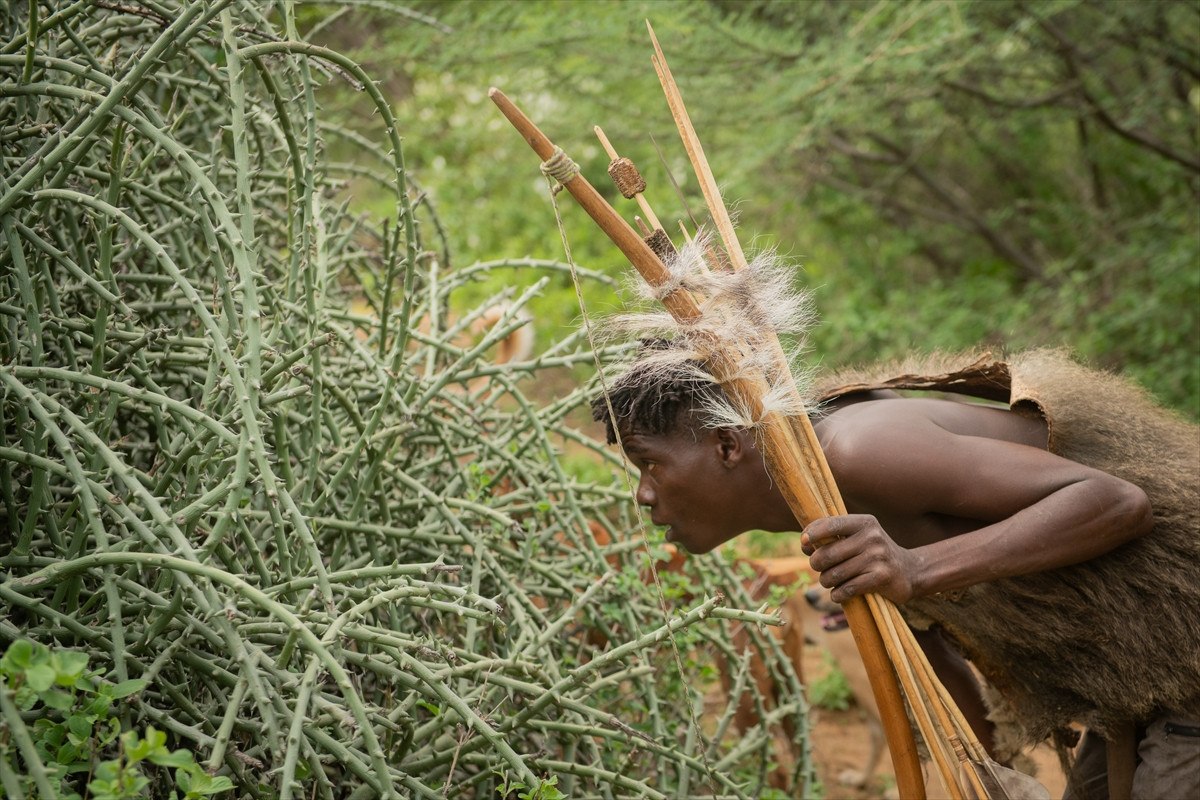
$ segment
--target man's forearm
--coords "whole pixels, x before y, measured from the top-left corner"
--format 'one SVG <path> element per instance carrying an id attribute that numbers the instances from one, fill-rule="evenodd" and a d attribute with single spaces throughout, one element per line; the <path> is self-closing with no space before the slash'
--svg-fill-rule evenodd
<path id="1" fill-rule="evenodd" d="M 1045 571 L 1090 560 L 1149 532 L 1153 523 L 1149 502 L 1139 487 L 1110 477 L 1107 481 L 1084 481 L 1066 486 L 1043 500 L 997 523 L 912 550 L 919 566 L 913 579 L 914 596 L 926 596 L 1003 578 Z"/>

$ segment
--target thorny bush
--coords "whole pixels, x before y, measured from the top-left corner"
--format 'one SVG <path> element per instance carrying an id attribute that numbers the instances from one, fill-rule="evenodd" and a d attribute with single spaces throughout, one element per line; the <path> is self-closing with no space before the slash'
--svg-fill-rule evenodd
<path id="1" fill-rule="evenodd" d="M 796 677 L 769 635 L 749 624 L 750 641 L 791 698 L 742 736 L 727 724 L 739 698 L 708 698 L 718 657 L 738 670 L 732 630 L 756 619 L 737 579 L 719 558 L 692 561 L 667 613 L 660 608 L 632 505 L 617 460 L 569 422 L 593 384 L 541 403 L 525 394 L 535 376 L 593 360 L 579 335 L 568 335 L 526 362 L 496 366 L 489 348 L 525 323 L 519 309 L 562 264 L 522 260 L 457 267 L 449 261 L 433 207 L 405 170 L 398 123 L 378 87 L 353 62 L 300 36 L 291 2 L 80 2 L 0 4 L 0 504 L 0 640 L 10 667 L 0 688 L 0 786 L 12 797 L 194 795 L 236 787 L 237 797 L 658 797 L 700 791 L 721 797 L 764 796 L 764 777 L 778 755 L 772 739 L 790 722 L 794 781 L 802 792 L 811 782 L 803 704 Z M 375 110 L 379 128 L 366 137 L 321 116 L 314 89 L 324 81 L 348 81 Z M 448 311 L 454 291 L 498 268 L 527 284 L 455 319 Z M 395 212 L 382 222 L 355 213 L 345 197 L 347 180 L 365 177 L 389 185 Z M 608 460 L 609 479 L 587 482 L 564 469 L 566 449 Z M 339 138 L 354 143 L 362 157 L 351 165 L 326 160 L 324 145 Z M 470 336 L 473 320 L 503 300 L 506 310 L 485 334 Z M 37 651 L 50 672 L 15 662 Z M 614 543 L 599 545 L 588 524 L 605 528 Z M 764 711 L 753 681 L 735 682 Z"/>

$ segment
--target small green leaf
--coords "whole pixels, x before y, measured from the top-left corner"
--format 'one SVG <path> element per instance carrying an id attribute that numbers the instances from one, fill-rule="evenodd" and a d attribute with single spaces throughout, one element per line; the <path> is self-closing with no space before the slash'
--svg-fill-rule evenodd
<path id="1" fill-rule="evenodd" d="M 108 719 L 107 729 L 102 729 L 97 735 L 98 742 L 100 746 L 104 746 L 115 740 L 120 734 L 121 730 L 120 721 L 114 717 Z"/>
<path id="2" fill-rule="evenodd" d="M 70 732 L 81 739 L 86 739 L 91 737 L 95 716 L 76 714 L 68 718 L 67 723 L 67 727 Z"/>
<path id="3" fill-rule="evenodd" d="M 148 739 L 140 739 L 135 731 L 129 731 L 121 735 L 121 743 L 127 759 L 131 763 L 136 763 L 146 759 L 153 750 L 153 743 Z"/>
<path id="4" fill-rule="evenodd" d="M 92 800 L 119 800 L 118 789 L 115 781 L 95 779 L 88 784 L 88 790 Z"/>
<path id="5" fill-rule="evenodd" d="M 58 748 L 55 757 L 55 761 L 61 764 L 71 764 L 78 760 L 80 755 L 80 749 L 74 744 L 67 742 Z"/>
<path id="6" fill-rule="evenodd" d="M 12 643 L 0 661 L 0 668 L 9 674 L 15 674 L 24 670 L 32 661 L 34 649 L 33 643 L 25 638 Z"/>
<path id="7" fill-rule="evenodd" d="M 556 775 L 540 781 L 531 791 L 517 794 L 520 800 L 566 800 L 566 796 L 556 788 L 558 779 Z"/>
<path id="8" fill-rule="evenodd" d="M 188 797 L 196 797 L 215 794 L 233 789 L 234 785 L 228 777 L 222 776 L 211 776 L 198 769 L 190 774 L 188 788 L 186 789 Z M 182 788 L 183 784 L 179 779 L 183 773 L 177 773 L 177 780 Z"/>
<path id="9" fill-rule="evenodd" d="M 61 685 L 70 686 L 83 674 L 88 662 L 88 657 L 86 653 L 75 651 L 68 650 L 55 653 L 52 658 L 52 663 L 58 674 L 58 681 Z"/>
<path id="10" fill-rule="evenodd" d="M 97 717 L 105 717 L 109 716 L 110 709 L 112 704 L 110 698 L 105 695 L 97 695 L 84 709 L 87 713 Z"/>
<path id="11" fill-rule="evenodd" d="M 164 748 L 164 752 L 157 752 L 153 753 L 149 756 L 149 760 L 153 763 L 160 766 L 172 768 L 181 768 L 190 766 L 194 764 L 192 752 L 182 749 L 166 752 Z"/>
<path id="12" fill-rule="evenodd" d="M 121 682 L 110 687 L 105 687 L 105 694 L 114 699 L 119 699 L 139 692 L 146 687 L 147 681 L 143 679 L 135 679 Z"/>
<path id="13" fill-rule="evenodd" d="M 33 650 L 29 666 L 42 665 L 50 666 L 52 663 L 52 651 L 45 645 L 35 642 L 33 646 Z"/>
<path id="14" fill-rule="evenodd" d="M 152 726 L 147 726 L 145 733 L 145 740 L 150 744 L 151 752 L 165 751 L 166 736 L 165 732 L 160 731 Z"/>
<path id="15" fill-rule="evenodd" d="M 16 690 L 14 694 L 14 701 L 20 711 L 27 711 L 33 708 L 38 699 L 38 693 L 27 685 L 25 685 Z"/>
<path id="16" fill-rule="evenodd" d="M 35 738 L 52 746 L 59 746 L 65 739 L 66 733 L 66 729 L 64 725 L 60 723 L 55 723 L 45 718 L 37 720 L 34 724 Z"/>
<path id="17" fill-rule="evenodd" d="M 41 693 L 41 698 L 45 705 L 51 708 L 61 710 L 66 710 L 70 708 L 74 705 L 74 696 L 68 693 L 57 689 L 49 689 Z"/>
<path id="18" fill-rule="evenodd" d="M 180 768 L 176 773 L 176 785 L 186 794 L 190 794 L 193 781 L 192 774 L 188 771 Z"/>
<path id="19" fill-rule="evenodd" d="M 55 670 L 50 664 L 44 663 L 30 665 L 26 671 L 26 675 L 27 685 L 36 692 L 43 692 L 53 686 L 57 676 Z"/>

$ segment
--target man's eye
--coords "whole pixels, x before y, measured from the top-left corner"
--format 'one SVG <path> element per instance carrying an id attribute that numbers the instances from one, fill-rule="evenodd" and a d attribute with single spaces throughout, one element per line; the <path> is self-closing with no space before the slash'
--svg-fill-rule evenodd
<path id="1" fill-rule="evenodd" d="M 644 466 L 644 470 L 648 473 L 653 473 L 655 469 L 658 465 L 654 462 L 650 461 L 646 461 Z"/>

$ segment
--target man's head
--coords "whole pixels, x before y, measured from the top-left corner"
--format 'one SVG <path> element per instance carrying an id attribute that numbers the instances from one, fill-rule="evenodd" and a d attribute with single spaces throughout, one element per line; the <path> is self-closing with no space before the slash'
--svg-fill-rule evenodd
<path id="1" fill-rule="evenodd" d="M 608 443 L 618 442 L 640 474 L 637 492 L 637 502 L 649 508 L 654 524 L 668 527 L 667 538 L 693 553 L 705 553 L 748 529 L 766 527 L 763 509 L 776 507 L 776 493 L 751 430 L 716 425 L 706 410 L 723 397 L 720 386 L 698 369 L 667 369 L 640 362 L 611 384 L 608 397 L 600 396 L 591 402 L 594 420 L 605 423 Z"/>
<path id="2" fill-rule="evenodd" d="M 695 362 L 687 362 L 682 369 L 674 366 L 664 369 L 656 359 L 638 361 L 610 385 L 607 397 L 600 395 L 593 399 L 591 406 L 593 419 L 605 425 L 607 444 L 618 444 L 618 432 L 614 427 L 614 413 L 623 438 L 626 432 L 650 435 L 669 435 L 682 426 L 691 430 L 711 426 L 711 421 L 706 418 L 705 409 L 724 398 L 720 385 Z M 643 345 L 648 352 L 665 351 L 669 346 L 656 340 Z"/>

